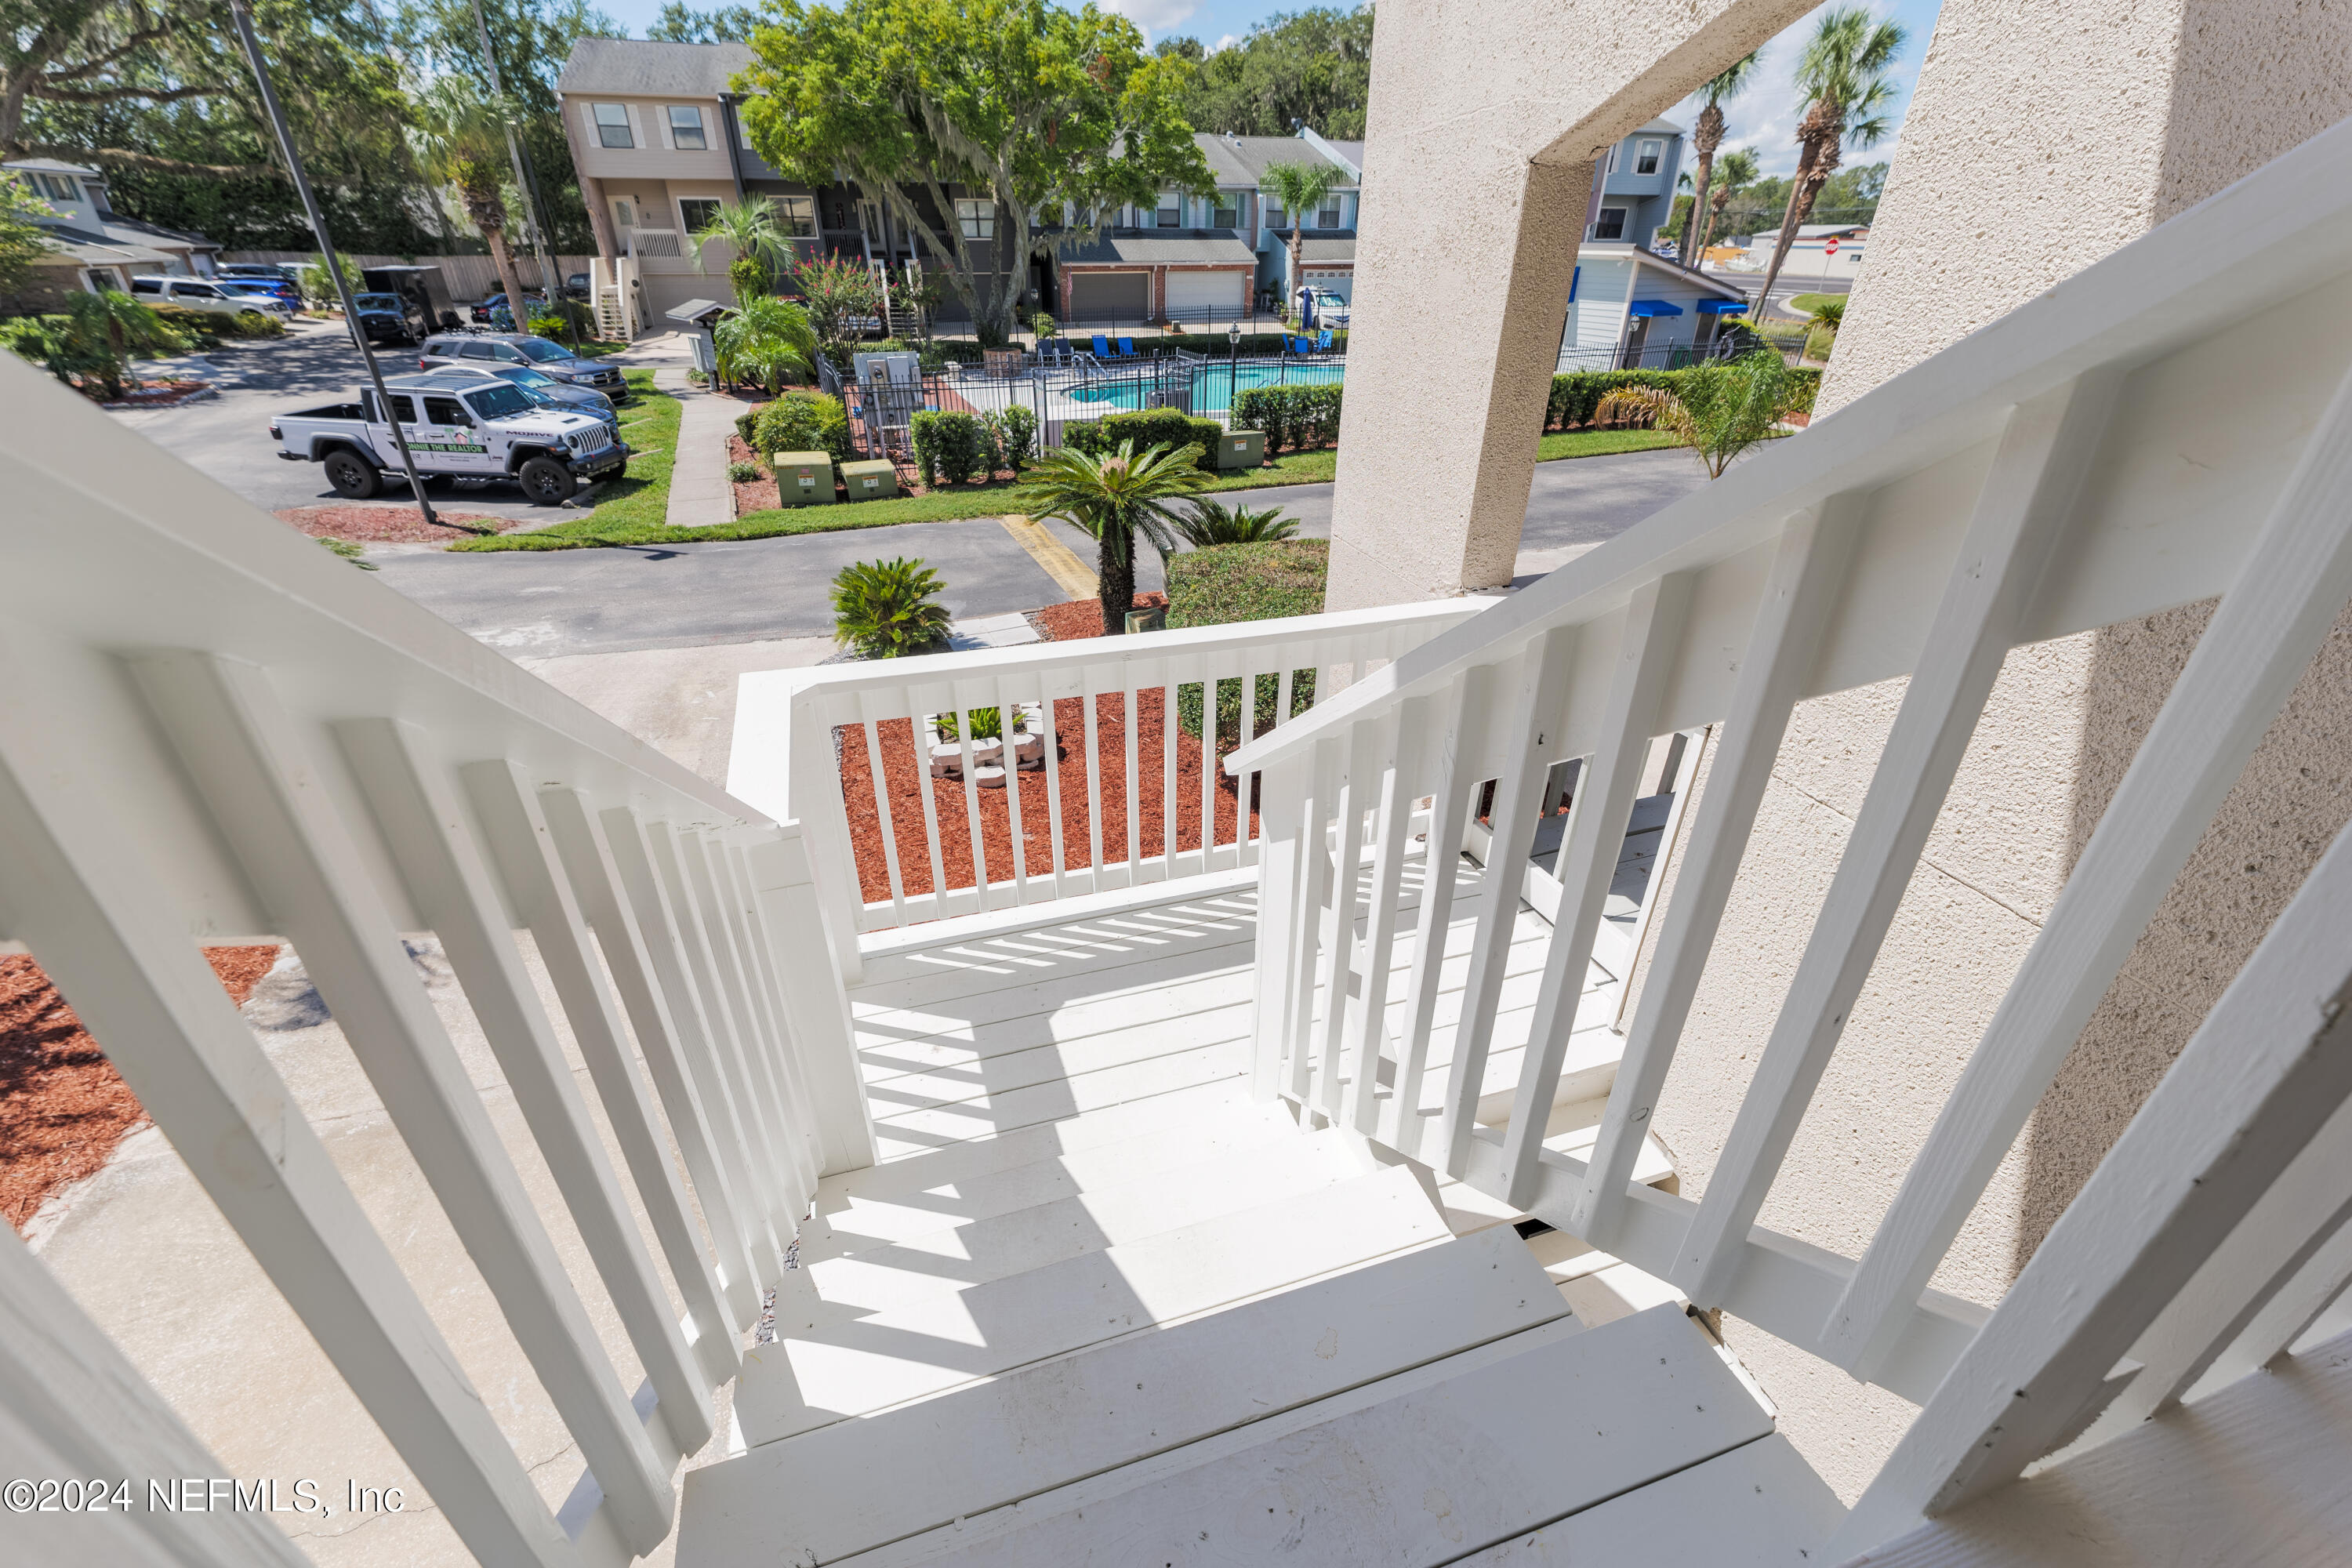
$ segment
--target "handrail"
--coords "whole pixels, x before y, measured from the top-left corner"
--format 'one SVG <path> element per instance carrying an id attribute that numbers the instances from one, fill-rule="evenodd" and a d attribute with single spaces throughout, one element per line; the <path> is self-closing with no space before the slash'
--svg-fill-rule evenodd
<path id="1" fill-rule="evenodd" d="M 13 356 L 0 355 L 12 438 L 0 452 L 0 574 L 16 592 L 0 642 L 0 940 L 29 949 L 467 1546 L 486 1561 L 619 1563 L 668 1533 L 677 1466 L 713 1432 L 713 1392 L 729 1381 L 821 1170 L 872 1163 L 839 966 L 829 955 L 802 832 L 734 799 L 159 449 Z M 197 943 L 290 941 L 553 1406 L 588 1461 L 583 1505 L 558 1521 L 255 1037 L 209 973 Z M 593 1268 L 593 1286 L 575 1284 L 420 978 L 403 933 L 436 935 Z M 620 1157 L 613 1159 L 515 937 L 527 929 Z M 594 1325 L 599 1290 L 645 1374 L 642 1389 L 625 1386 Z M 0 1344 L 0 1385 L 34 1387 L 9 1363 L 40 1350 Z M 652 1253 L 658 1250 L 688 1316 L 681 1323 Z M 124 1449 L 108 1473 L 139 1473 Z"/>
<path id="2" fill-rule="evenodd" d="M 1622 605 L 1638 584 L 1669 572 L 1702 569 L 1751 550 L 1833 496 L 1862 496 L 1965 458 L 1997 437 L 2010 410 L 2062 387 L 2096 364 L 2128 370 L 2239 325 L 2291 318 L 2318 329 L 2325 311 L 2283 305 L 2342 274 L 2336 259 L 2352 242 L 2352 123 L 2326 132 L 1804 430 L 1734 466 L 1724 475 L 1504 601 L 1490 614 L 1439 637 L 1279 734 L 1262 737 L 1227 758 L 1228 770 L 1257 770 L 1291 756 L 1370 710 L 1439 689 L 1464 666 L 1499 658 L 1547 627 L 1587 622 Z M 2086 542 L 2096 559 L 2038 606 L 2021 640 L 2042 640 L 2211 595 L 2229 583 L 2243 538 L 2206 527 L 2206 484 L 2136 497 L 2147 515 L 2104 519 L 2105 534 Z M 1931 573 L 1873 582 L 1880 607 L 1865 626 L 1836 626 L 1803 695 L 1817 695 L 1904 673 L 1916 637 L 1879 635 L 1879 626 L 1924 626 L 1939 584 Z"/>
<path id="3" fill-rule="evenodd" d="M 1265 819 L 1254 1083 L 1679 1286 L 1685 1293 L 1927 1409 L 1830 1554 L 1840 1560 L 2016 1475 L 2085 1430 L 2120 1431 L 2219 1372 L 2262 1366 L 2352 1280 L 2351 1056 L 2336 1035 L 2348 979 L 2342 912 L 2352 899 L 2352 839 L 2336 845 L 1990 1318 L 1927 1287 L 2242 772 L 2352 597 L 2352 321 L 2333 304 L 2352 263 L 2352 122 L 2327 132 L 2046 295 L 1230 757 L 1230 770 L 1261 769 Z M 2219 595 L 2219 603 L 1860 1256 L 1843 1258 L 1759 1225 L 1906 894 L 2006 658 L 2018 646 Z M 1904 675 L 1900 705 L 1769 1027 L 1741 1044 L 1755 1064 L 1697 1202 L 1635 1182 L 1794 708 L 1806 697 Z M 1605 1100 L 1574 1152 L 1551 1134 L 1606 899 L 1652 738 L 1703 723 L 1718 725 Z M 1580 763 L 1549 924 L 1522 916 L 1521 876 L 1556 766 Z M 1461 851 L 1474 825 L 1488 825 L 1485 874 L 1473 885 Z M 1481 1123 L 1507 1087 L 1507 1121 Z"/>
<path id="4" fill-rule="evenodd" d="M 1138 728 L 1171 732 L 1209 680 L 1234 704 L 1239 739 L 1255 733 L 1261 715 L 1286 723 L 1298 703 L 1328 701 L 1335 691 L 1482 607 L 1485 601 L 1455 602 L 1295 617 L 749 674 L 740 683 L 729 786 L 741 798 L 816 825 L 819 881 L 838 948 L 853 952 L 857 934 L 948 915 L 1022 905 L 1255 865 L 1257 846 L 1246 828 L 1218 822 L 1217 772 L 1184 759 L 1197 737 L 1159 749 Z M 1017 711 L 1030 731 L 1019 743 L 1024 788 L 1003 788 L 1000 748 L 960 735 L 944 752 L 898 761 L 898 749 L 916 742 L 908 721 L 970 709 Z M 905 781 L 909 765 L 931 770 L 939 781 L 919 790 L 873 790 L 875 773 Z M 1068 786 L 1045 756 L 1084 759 L 1082 784 Z M 1001 801 L 1005 849 L 992 853 L 983 845 Z M 1147 799 L 1157 786 L 1160 820 L 1120 803 Z M 1257 683 L 1257 702 L 1238 702 L 1242 680 Z M 862 875 L 855 846 L 864 840 L 868 857 Z M 1197 788 L 1179 787 L 1197 770 Z"/>

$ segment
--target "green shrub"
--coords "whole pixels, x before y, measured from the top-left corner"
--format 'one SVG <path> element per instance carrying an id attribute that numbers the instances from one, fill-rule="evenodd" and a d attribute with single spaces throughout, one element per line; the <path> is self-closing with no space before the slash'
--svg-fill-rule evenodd
<path id="1" fill-rule="evenodd" d="M 1811 415 L 1818 394 L 1823 372 L 1818 367 L 1790 368 L 1786 374 L 1789 391 L 1788 411 Z"/>
<path id="2" fill-rule="evenodd" d="M 1285 540 L 1296 536 L 1298 521 L 1285 516 L 1278 506 L 1263 508 L 1230 507 L 1212 500 L 1197 499 L 1191 502 L 1191 514 L 1179 521 L 1178 531 L 1195 550 Z"/>
<path id="3" fill-rule="evenodd" d="M 856 563 L 844 567 L 833 581 L 832 602 L 836 622 L 835 639 L 866 658 L 889 658 L 933 650 L 945 643 L 950 616 L 935 596 L 945 582 L 920 559 L 900 558 Z"/>
<path id="4" fill-rule="evenodd" d="M 1169 605 L 1167 626 L 1174 628 L 1319 614 L 1323 607 L 1329 542 L 1294 539 L 1193 550 L 1172 557 L 1167 563 Z M 1219 749 L 1231 749 L 1241 742 L 1242 679 L 1217 682 L 1217 742 Z M 1280 676 L 1269 674 L 1255 677 L 1253 734 L 1264 734 L 1276 724 L 1280 702 Z M 1202 688 L 1197 684 L 1178 689 L 1178 718 L 1182 729 L 1197 737 L 1202 731 Z M 1316 673 L 1311 668 L 1294 670 L 1290 716 L 1294 717 L 1313 704 Z"/>
<path id="5" fill-rule="evenodd" d="M 1186 415 L 1177 410 L 1157 409 L 1122 412 L 1094 419 L 1070 421 L 1064 426 L 1064 447 L 1097 458 L 1116 451 L 1121 443 L 1131 441 L 1139 453 L 1155 445 L 1174 447 L 1194 444 L 1202 448 L 1196 464 L 1202 469 L 1214 468 L 1216 448 L 1225 428 L 1216 420 Z"/>
<path id="6" fill-rule="evenodd" d="M 568 334 L 568 324 L 564 317 L 550 314 L 529 318 L 527 329 L 531 335 L 562 342 Z"/>
<path id="7" fill-rule="evenodd" d="M 911 422 L 914 451 L 927 488 L 942 483 L 960 484 L 973 477 L 990 478 L 991 449 L 980 420 L 970 413 L 924 411 L 914 415 Z"/>
<path id="8" fill-rule="evenodd" d="M 982 422 L 995 448 L 994 467 L 1019 473 L 1034 457 L 1038 426 L 1036 415 L 1031 408 L 1018 404 L 982 415 Z"/>
<path id="9" fill-rule="evenodd" d="M 761 477 L 763 471 L 758 463 L 750 461 L 738 461 L 729 464 L 728 476 L 731 483 L 745 483 L 756 480 Z"/>
<path id="10" fill-rule="evenodd" d="M 755 451 L 768 458 L 780 451 L 825 451 L 836 463 L 855 460 L 847 414 L 839 398 L 807 390 L 793 390 L 736 420 L 737 430 Z"/>
<path id="11" fill-rule="evenodd" d="M 1546 428 L 1562 428 L 1591 424 L 1601 401 L 1613 392 L 1635 388 L 1672 391 L 1679 384 L 1681 372 L 1662 370 L 1577 371 L 1554 375 L 1547 405 Z"/>
<path id="12" fill-rule="evenodd" d="M 1267 456 L 1336 444 L 1339 436 L 1344 388 L 1336 383 L 1255 387 L 1239 393 L 1234 402 L 1234 428 L 1264 431 Z"/>
<path id="13" fill-rule="evenodd" d="M 1002 739 L 1003 733 L 1003 713 L 1000 708 L 969 710 L 968 718 L 971 738 L 976 741 Z M 954 742 L 961 740 L 961 726 L 956 714 L 950 711 L 939 714 L 934 721 L 934 727 L 941 742 Z"/>

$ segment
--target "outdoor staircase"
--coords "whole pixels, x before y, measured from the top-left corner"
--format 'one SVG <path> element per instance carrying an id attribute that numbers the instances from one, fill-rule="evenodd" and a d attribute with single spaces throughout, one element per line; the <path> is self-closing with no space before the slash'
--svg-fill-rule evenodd
<path id="1" fill-rule="evenodd" d="M 774 1302 L 774 1341 L 749 1352 L 734 1398 L 735 1456 L 687 1476 L 679 1563 L 1799 1563 L 1833 1530 L 1842 1510 L 1782 1439 L 1760 1394 L 1666 1287 L 1539 1225 L 1525 1241 L 1505 1211 L 1338 1128 L 1305 1129 L 1293 1108 L 1248 1096 L 1241 1025 L 1215 1038 L 1250 953 L 1249 900 L 1210 898 L 1087 918 L 1067 912 L 960 939 L 953 921 L 872 963 L 851 998 L 883 1163 L 824 1179 Z M 1591 1143 L 1591 1107 L 1565 1105 L 1546 1144 L 1572 1154 Z M 1654 1145 L 1640 1176 L 1670 1182 L 1672 1168 Z"/>

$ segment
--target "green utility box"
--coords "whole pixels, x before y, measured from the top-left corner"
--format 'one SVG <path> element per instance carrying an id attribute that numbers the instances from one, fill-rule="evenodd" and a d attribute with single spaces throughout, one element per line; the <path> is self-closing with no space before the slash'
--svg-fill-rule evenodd
<path id="1" fill-rule="evenodd" d="M 893 497 L 900 493 L 895 465 L 886 458 L 844 463 L 840 468 L 842 481 L 847 491 L 847 499 L 853 501 Z"/>
<path id="2" fill-rule="evenodd" d="M 1241 469 L 1261 467 L 1265 460 L 1265 436 L 1263 432 L 1228 429 L 1217 444 L 1215 467 L 1219 469 Z"/>
<path id="3" fill-rule="evenodd" d="M 776 452 L 770 462 L 777 481 L 781 506 L 787 507 L 813 504 L 829 504 L 836 501 L 834 468 L 829 455 L 822 451 Z"/>

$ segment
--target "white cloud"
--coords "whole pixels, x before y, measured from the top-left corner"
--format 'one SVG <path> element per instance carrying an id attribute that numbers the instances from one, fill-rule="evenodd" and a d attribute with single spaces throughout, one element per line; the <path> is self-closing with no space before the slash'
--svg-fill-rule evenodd
<path id="1" fill-rule="evenodd" d="M 1125 16 L 1144 32 L 1148 40 L 1178 26 L 1191 17 L 1198 7 L 1198 0 L 1100 0 L 1103 9 Z"/>
<path id="2" fill-rule="evenodd" d="M 1805 40 L 1811 36 L 1825 5 L 1809 13 L 1765 46 L 1756 69 L 1743 91 L 1725 105 L 1727 123 L 1726 147 L 1752 147 L 1766 176 L 1786 177 L 1794 172 L 1798 153 L 1793 134 L 1804 106 L 1798 100 L 1792 76 Z M 1910 36 L 1890 76 L 1898 88 L 1895 124 L 1898 128 L 1927 45 L 1937 9 L 1932 0 L 1923 6 L 1915 0 L 1872 0 L 1872 10 L 1901 21 Z M 1669 110 L 1666 118 L 1687 128 L 1695 125 L 1702 105 L 1695 94 Z M 1848 153 L 1855 161 L 1876 161 L 1891 155 L 1895 139 L 1892 133 L 1864 155 Z"/>
<path id="3" fill-rule="evenodd" d="M 1243 41 L 1238 36 L 1232 33 L 1225 33 L 1207 51 L 1213 54 L 1236 46 Z"/>

